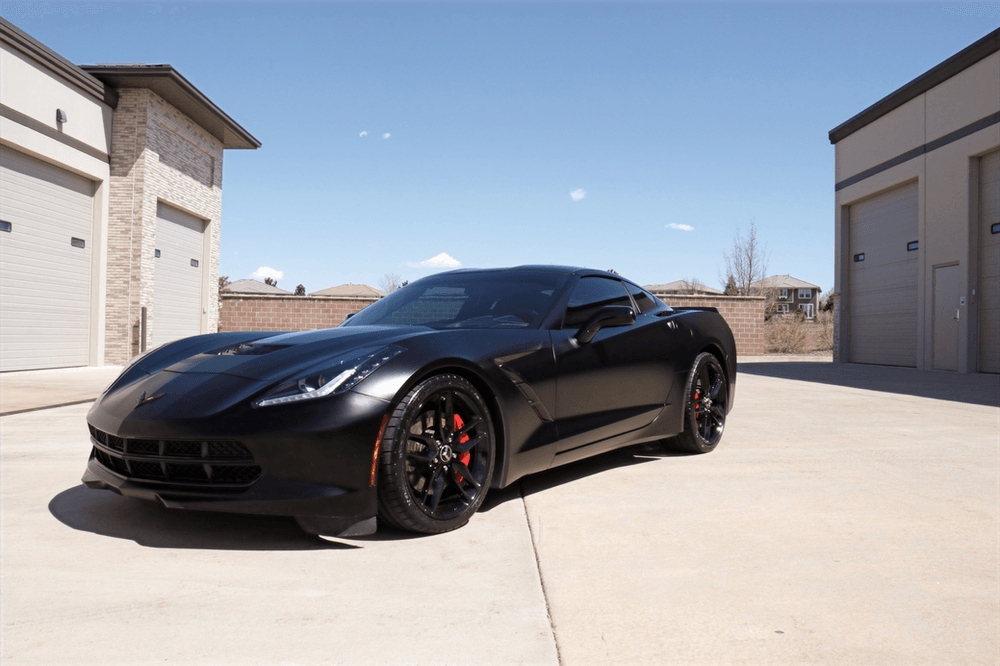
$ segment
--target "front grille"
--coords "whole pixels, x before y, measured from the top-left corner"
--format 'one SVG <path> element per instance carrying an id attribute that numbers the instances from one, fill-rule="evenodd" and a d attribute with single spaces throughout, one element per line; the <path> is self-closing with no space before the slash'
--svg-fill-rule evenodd
<path id="1" fill-rule="evenodd" d="M 207 441 L 132 439 L 119 437 L 90 426 L 91 434 L 96 443 L 91 454 L 102 466 L 127 478 L 146 481 L 189 484 L 204 486 L 219 485 L 232 487 L 249 485 L 261 476 L 261 468 L 256 463 L 250 451 L 242 443 L 233 441 Z"/>

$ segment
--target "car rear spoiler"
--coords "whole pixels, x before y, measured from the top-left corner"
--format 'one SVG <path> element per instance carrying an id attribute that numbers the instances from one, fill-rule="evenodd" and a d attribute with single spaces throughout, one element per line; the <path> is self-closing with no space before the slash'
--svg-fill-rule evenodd
<path id="1" fill-rule="evenodd" d="M 675 312 L 680 311 L 705 311 L 718 313 L 718 309 L 716 307 L 690 306 L 670 306 Z"/>

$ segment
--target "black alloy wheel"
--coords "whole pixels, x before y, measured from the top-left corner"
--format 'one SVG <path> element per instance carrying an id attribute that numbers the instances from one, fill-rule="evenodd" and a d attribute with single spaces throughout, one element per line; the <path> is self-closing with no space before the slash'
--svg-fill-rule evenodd
<path id="1" fill-rule="evenodd" d="M 432 377 L 420 383 L 399 402 L 389 417 L 383 434 L 379 463 L 378 499 L 380 517 L 392 525 L 407 530 L 425 533 L 445 532 L 464 525 L 478 509 L 485 497 L 493 471 L 495 456 L 495 437 L 489 411 L 482 397 L 468 381 L 457 375 L 446 374 Z"/>
<path id="2" fill-rule="evenodd" d="M 670 441 L 672 448 L 694 453 L 706 453 L 712 451 L 719 443 L 723 434 L 728 407 L 729 390 L 727 380 L 721 365 L 716 357 L 705 351 L 696 358 L 688 377 L 685 392 L 686 400 L 683 432 Z"/>

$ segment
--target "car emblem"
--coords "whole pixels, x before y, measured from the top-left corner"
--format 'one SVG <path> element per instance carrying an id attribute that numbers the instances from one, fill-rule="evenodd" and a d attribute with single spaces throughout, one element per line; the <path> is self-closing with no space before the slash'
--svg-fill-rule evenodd
<path id="1" fill-rule="evenodd" d="M 146 393 L 144 390 L 141 395 L 137 399 L 135 409 L 144 404 L 147 404 L 160 398 L 166 394 L 158 394 L 146 397 Z"/>

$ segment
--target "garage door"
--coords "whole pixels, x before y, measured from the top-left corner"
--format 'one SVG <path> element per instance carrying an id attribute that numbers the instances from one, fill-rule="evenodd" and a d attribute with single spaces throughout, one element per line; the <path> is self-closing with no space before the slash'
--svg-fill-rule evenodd
<path id="1" fill-rule="evenodd" d="M 917 183 L 912 183 L 883 192 L 850 207 L 849 308 L 849 342 L 851 362 L 915 367 L 917 358 L 917 293 L 919 249 L 916 245 L 918 229 L 918 210 Z"/>
<path id="2" fill-rule="evenodd" d="M 154 279 L 154 311 L 152 331 L 152 342 L 153 346 L 201 333 L 202 303 L 203 248 L 205 221 L 160 202 L 157 207 L 156 236 L 156 251 Z"/>
<path id="3" fill-rule="evenodd" d="M 1000 150 L 980 158 L 979 286 L 979 368 L 980 372 L 1000 373 Z"/>
<path id="4" fill-rule="evenodd" d="M 93 202 L 94 182 L 3 146 L 0 150 L 0 312 L 0 367 L 1 371 L 78 366 L 87 365 L 89 361 L 90 312 Z"/>

